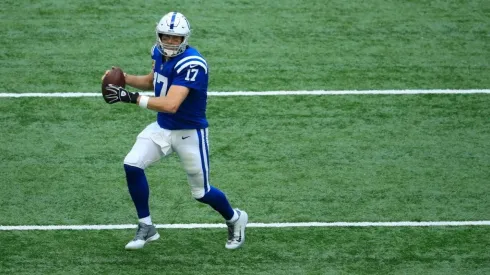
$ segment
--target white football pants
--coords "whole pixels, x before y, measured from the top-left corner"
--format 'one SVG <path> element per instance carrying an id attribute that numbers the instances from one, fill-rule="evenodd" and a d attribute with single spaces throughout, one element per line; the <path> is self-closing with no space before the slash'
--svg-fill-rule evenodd
<path id="1" fill-rule="evenodd" d="M 124 159 L 124 164 L 145 169 L 150 165 L 164 157 L 168 156 L 174 152 L 176 152 L 187 174 L 188 182 L 191 188 L 192 196 L 197 199 L 201 198 L 210 190 L 209 179 L 209 158 L 208 135 L 208 129 L 176 130 L 172 130 L 162 129 L 156 121 L 146 127 L 137 137 L 137 139 L 131 150 Z"/>

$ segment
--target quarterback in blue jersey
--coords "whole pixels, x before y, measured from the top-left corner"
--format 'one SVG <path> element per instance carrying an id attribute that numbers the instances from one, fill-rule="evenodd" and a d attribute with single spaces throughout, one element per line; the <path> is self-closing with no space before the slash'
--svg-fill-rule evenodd
<path id="1" fill-rule="evenodd" d="M 191 33 L 190 25 L 185 16 L 177 12 L 170 12 L 162 17 L 156 28 L 156 43 L 151 50 L 151 57 L 153 61 L 153 69 L 149 75 L 134 75 L 124 74 L 127 85 L 142 90 L 154 90 L 154 96 L 150 97 L 127 91 L 122 87 L 110 84 L 105 88 L 108 92 L 104 96 L 108 103 L 124 102 L 137 104 L 141 107 L 157 111 L 157 121 L 150 124 L 138 135 L 133 147 L 124 159 L 124 167 L 129 193 L 134 203 L 139 220 L 136 236 L 126 245 L 126 249 L 142 249 L 147 242 L 156 240 L 160 237 L 151 219 L 149 207 L 149 187 L 144 170 L 153 163 L 175 152 L 180 159 L 187 176 L 192 195 L 198 201 L 209 205 L 223 217 L 228 228 L 228 237 L 225 247 L 229 249 L 239 248 L 244 242 L 246 225 L 249 217 L 245 211 L 232 208 L 223 192 L 210 184 L 208 126 L 206 111 L 209 71 L 207 62 L 196 49 L 188 45 L 188 40 Z"/>

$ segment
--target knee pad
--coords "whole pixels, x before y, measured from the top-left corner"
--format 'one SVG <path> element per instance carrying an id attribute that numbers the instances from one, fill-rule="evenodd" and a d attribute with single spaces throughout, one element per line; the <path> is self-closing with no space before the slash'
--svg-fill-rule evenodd
<path id="1" fill-rule="evenodd" d="M 140 155 L 132 151 L 125 156 L 124 163 L 125 167 L 128 166 L 136 167 L 141 169 L 145 169 L 147 166 L 143 160 L 140 156 Z"/>
<path id="2" fill-rule="evenodd" d="M 188 180 L 189 185 L 191 189 L 191 193 L 193 197 L 193 198 L 198 199 L 202 198 L 205 195 L 206 191 L 204 187 L 204 178 L 202 172 L 200 171 L 199 173 L 193 174 L 187 174 Z"/>
<path id="3" fill-rule="evenodd" d="M 203 196 L 204 198 L 205 192 L 205 191 L 203 187 L 199 188 L 191 188 L 191 193 L 194 199 L 198 200 L 202 198 Z"/>
<path id="4" fill-rule="evenodd" d="M 147 168 L 148 166 L 157 161 L 161 158 L 161 154 L 160 147 L 156 144 L 150 139 L 138 137 L 130 152 L 126 156 L 124 160 L 124 164 L 125 164 L 143 169 Z"/>

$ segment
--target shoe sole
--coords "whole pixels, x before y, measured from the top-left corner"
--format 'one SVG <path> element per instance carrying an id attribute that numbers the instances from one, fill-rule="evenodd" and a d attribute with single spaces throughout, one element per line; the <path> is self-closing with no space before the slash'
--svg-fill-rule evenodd
<path id="1" fill-rule="evenodd" d="M 147 243 L 149 242 L 158 240 L 160 237 L 160 236 L 157 232 L 156 234 L 146 240 L 148 241 L 144 242 Z"/>
<path id="2" fill-rule="evenodd" d="M 156 234 L 146 240 L 144 244 L 140 247 L 127 247 L 126 245 L 125 249 L 128 250 L 136 250 L 144 248 L 145 245 L 150 242 L 158 240 L 160 237 L 160 236 L 157 232 Z"/>

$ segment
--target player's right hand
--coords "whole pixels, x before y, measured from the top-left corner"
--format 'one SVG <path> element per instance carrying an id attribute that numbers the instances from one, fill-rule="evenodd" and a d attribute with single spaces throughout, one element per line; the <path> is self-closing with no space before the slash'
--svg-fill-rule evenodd
<path id="1" fill-rule="evenodd" d="M 139 96 L 139 92 L 133 93 L 128 91 L 122 87 L 116 85 L 110 84 L 108 84 L 105 88 L 106 92 L 104 95 L 104 97 L 107 103 L 112 104 L 119 102 L 132 103 L 136 104 Z"/>

